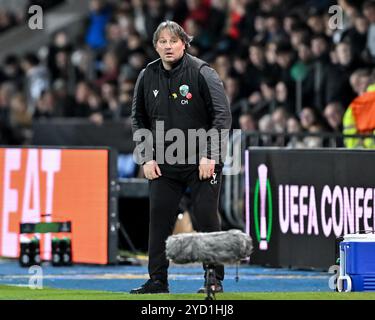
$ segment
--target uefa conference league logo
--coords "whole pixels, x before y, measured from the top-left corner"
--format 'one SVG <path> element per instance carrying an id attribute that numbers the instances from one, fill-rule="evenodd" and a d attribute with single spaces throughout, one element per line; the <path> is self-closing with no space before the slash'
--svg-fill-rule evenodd
<path id="1" fill-rule="evenodd" d="M 267 250 L 270 241 L 272 229 L 272 216 L 273 212 L 272 205 L 272 193 L 269 179 L 267 178 L 268 172 L 268 167 L 264 164 L 258 165 L 258 178 L 255 185 L 254 198 L 254 221 L 256 237 L 259 244 L 259 250 Z M 259 208 L 259 197 L 260 199 L 260 211 Z M 266 208 L 267 210 L 268 211 L 266 215 Z"/>

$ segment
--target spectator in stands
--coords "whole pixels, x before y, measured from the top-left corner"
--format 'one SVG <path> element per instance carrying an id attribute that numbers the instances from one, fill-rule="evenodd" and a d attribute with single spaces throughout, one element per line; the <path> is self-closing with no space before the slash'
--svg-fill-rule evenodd
<path id="1" fill-rule="evenodd" d="M 271 41 L 280 42 L 286 40 L 286 34 L 284 30 L 282 28 L 281 22 L 279 16 L 275 14 L 269 14 L 266 19 L 266 27 L 267 33 L 266 42 Z"/>
<path id="2" fill-rule="evenodd" d="M 119 88 L 119 98 L 118 96 L 119 102 L 120 114 L 122 118 L 128 118 L 131 114 L 131 110 L 132 102 L 134 87 L 135 83 L 132 81 L 128 79 L 123 79 L 125 80 L 120 81 Z"/>
<path id="3" fill-rule="evenodd" d="M 342 130 L 342 120 L 344 112 L 342 105 L 338 102 L 331 102 L 325 107 L 324 112 L 323 114 L 331 130 L 335 132 L 341 132 Z"/>
<path id="4" fill-rule="evenodd" d="M 262 44 L 258 42 L 254 42 L 249 45 L 248 51 L 248 55 L 249 61 L 248 66 L 246 70 L 245 79 L 246 93 L 249 97 L 253 93 L 259 91 L 261 82 L 263 77 L 268 74 L 271 74 L 271 71 L 268 67 L 265 57 L 264 48 Z"/>
<path id="5" fill-rule="evenodd" d="M 87 117 L 89 114 L 89 106 L 88 102 L 91 91 L 91 88 L 88 82 L 82 81 L 77 84 L 75 94 L 75 104 L 73 108 L 69 108 L 66 112 L 67 116 L 74 117 Z"/>
<path id="6" fill-rule="evenodd" d="M 16 25 L 16 21 L 14 17 L 11 12 L 8 11 L 0 8 L 0 33 L 4 32 L 9 29 Z"/>
<path id="7" fill-rule="evenodd" d="M 338 58 L 338 54 L 336 48 L 336 46 L 332 44 L 330 47 L 329 52 L 330 64 L 333 65 L 338 65 L 339 61 Z M 329 71 L 331 71 L 332 68 L 331 67 Z"/>
<path id="8" fill-rule="evenodd" d="M 231 69 L 231 65 L 230 60 L 228 55 L 224 54 L 221 54 L 217 56 L 213 64 L 213 66 L 219 75 L 220 78 L 223 82 L 229 76 Z"/>
<path id="9" fill-rule="evenodd" d="M 275 94 L 277 106 L 284 106 L 289 113 L 294 114 L 295 108 L 293 99 L 292 95 L 288 92 L 288 89 L 285 83 L 281 81 L 279 81 L 276 85 L 275 90 Z"/>
<path id="10" fill-rule="evenodd" d="M 363 5 L 362 11 L 364 16 L 366 17 L 369 23 L 368 33 L 367 38 L 367 47 L 374 61 L 375 55 L 375 1 L 373 0 L 367 0 Z"/>
<path id="11" fill-rule="evenodd" d="M 342 11 L 341 25 L 340 28 L 331 27 L 328 23 L 328 29 L 329 27 L 330 31 L 328 34 L 332 37 L 333 42 L 336 43 L 342 41 L 342 35 L 344 31 L 350 28 L 354 25 L 354 20 L 355 18 L 358 14 L 358 10 L 354 4 L 355 3 L 351 0 L 337 0 L 337 1 Z"/>
<path id="12" fill-rule="evenodd" d="M 95 78 L 94 74 L 96 70 L 94 70 L 94 58 L 92 52 L 89 50 L 82 48 L 78 48 L 72 53 L 71 57 L 71 61 L 74 69 L 74 76 L 76 83 L 82 81 L 91 80 Z"/>
<path id="13" fill-rule="evenodd" d="M 9 81 L 13 83 L 17 89 L 21 89 L 23 85 L 23 76 L 22 71 L 20 66 L 20 62 L 17 56 L 12 54 L 6 56 L 3 63 L 2 74 L 3 72 L 3 79 L 0 83 L 3 81 Z"/>
<path id="14" fill-rule="evenodd" d="M 128 35 L 127 40 L 127 44 L 129 55 L 136 52 L 145 53 L 146 55 L 146 50 L 143 48 L 145 47 L 142 39 L 140 35 L 136 32 L 132 32 Z"/>
<path id="15" fill-rule="evenodd" d="M 71 79 L 73 68 L 72 70 L 70 56 L 70 51 L 67 49 L 61 49 L 56 53 L 54 62 L 55 64 L 54 74 L 52 74 L 52 80 L 55 80 L 59 78 L 64 80 L 67 82 Z"/>
<path id="16" fill-rule="evenodd" d="M 312 30 L 313 34 L 320 34 L 324 33 L 325 27 L 325 22 L 323 17 L 319 12 L 315 11 L 308 16 L 307 21 L 307 26 Z"/>
<path id="17" fill-rule="evenodd" d="M 26 97 L 21 93 L 17 93 L 13 95 L 10 101 L 10 122 L 12 129 L 20 144 L 27 144 L 31 143 L 31 137 L 32 137 L 31 133 L 32 117 L 27 108 L 27 104 Z"/>
<path id="18" fill-rule="evenodd" d="M 238 54 L 233 57 L 233 63 L 230 77 L 236 78 L 238 81 L 238 87 L 239 85 L 238 92 L 238 96 L 241 98 L 245 97 L 247 91 L 246 86 L 246 82 L 247 74 L 246 76 L 247 62 L 247 57 L 243 54 Z"/>
<path id="19" fill-rule="evenodd" d="M 222 35 L 221 39 L 218 44 L 219 51 L 227 53 L 233 50 L 236 50 L 241 40 L 241 36 L 243 35 L 243 31 L 242 27 L 245 20 L 246 14 L 246 5 L 244 1 L 238 0 L 231 0 L 227 1 L 225 22 L 225 25 L 222 21 Z M 209 11 L 209 18 L 211 15 L 211 20 L 207 20 L 206 19 L 207 23 L 212 21 L 212 16 Z M 216 16 L 215 26 L 218 22 L 217 18 Z M 204 2 L 209 3 L 205 0 L 201 2 Z M 203 24 L 203 26 L 207 26 L 207 24 Z M 214 29 L 211 29 L 211 33 L 212 33 Z M 242 38 L 246 41 L 246 37 Z"/>
<path id="20" fill-rule="evenodd" d="M 292 13 L 284 16 L 283 21 L 283 29 L 288 36 L 289 38 L 292 32 L 300 22 L 298 15 Z"/>
<path id="21" fill-rule="evenodd" d="M 257 122 L 255 118 L 252 114 L 252 113 L 248 111 L 243 113 L 242 113 L 239 118 L 239 130 L 240 128 L 242 133 L 256 134 L 257 130 L 258 130 L 257 126 Z M 257 135 L 251 136 L 251 135 L 246 137 L 246 145 L 249 146 L 258 146 L 259 144 L 259 140 Z"/>
<path id="22" fill-rule="evenodd" d="M 350 77 L 350 84 L 352 88 L 356 95 L 361 95 L 366 91 L 369 84 L 370 79 L 371 71 L 370 69 L 358 69 L 352 73 Z"/>
<path id="23" fill-rule="evenodd" d="M 286 132 L 289 134 L 295 134 L 302 133 L 302 128 L 300 123 L 296 116 L 290 116 L 287 121 Z M 306 147 L 304 143 L 302 138 L 296 135 L 289 137 L 288 142 L 286 146 L 290 148 L 304 148 Z"/>
<path id="24" fill-rule="evenodd" d="M 343 135 L 349 135 L 362 133 L 375 135 L 375 73 L 374 69 L 368 80 L 366 92 L 363 93 L 354 99 L 345 111 L 343 119 Z M 363 148 L 375 149 L 375 141 L 374 137 L 364 138 L 353 137 L 344 139 L 345 146 L 348 148 Z"/>
<path id="25" fill-rule="evenodd" d="M 254 117 L 251 112 L 244 112 L 246 113 L 242 113 L 239 118 L 239 127 L 242 131 L 247 132 L 256 132 L 257 128 L 257 123 Z"/>
<path id="26" fill-rule="evenodd" d="M 313 55 L 311 49 L 309 45 L 309 40 L 306 41 L 299 44 L 297 48 L 298 56 L 298 61 L 296 61 L 292 67 L 291 71 L 292 75 L 296 76 L 301 77 L 302 93 L 301 91 L 302 97 L 302 105 L 311 103 L 314 99 L 315 75 Z M 296 111 L 294 108 L 293 113 Z"/>
<path id="27" fill-rule="evenodd" d="M 310 38 L 310 29 L 304 24 L 299 24 L 293 28 L 290 35 L 290 43 L 292 47 L 294 50 L 298 50 L 298 46 L 302 43 L 307 42 Z"/>
<path id="28" fill-rule="evenodd" d="M 201 26 L 198 23 L 198 22 L 191 18 L 189 18 L 185 20 L 185 28 L 194 38 L 195 47 L 197 47 L 199 51 L 203 51 L 207 49 L 206 47 L 208 38 L 204 35 L 205 33 Z"/>
<path id="29" fill-rule="evenodd" d="M 74 116 L 75 108 L 75 102 L 74 97 L 70 95 L 68 90 L 67 83 L 62 79 L 58 79 L 54 81 L 53 86 L 52 86 L 56 102 L 55 103 L 55 109 L 57 110 L 57 114 L 62 117 L 70 117 Z"/>
<path id="30" fill-rule="evenodd" d="M 316 109 L 309 107 L 304 107 L 301 112 L 300 116 L 300 120 L 302 128 L 306 131 L 309 131 L 312 126 L 317 124 L 318 120 L 317 112 Z"/>
<path id="31" fill-rule="evenodd" d="M 120 119 L 121 113 L 120 104 L 118 98 L 117 87 L 117 83 L 112 81 L 113 82 L 109 81 L 103 84 L 101 88 L 101 96 L 103 99 L 103 115 L 104 119 L 107 119 L 116 120 Z"/>
<path id="32" fill-rule="evenodd" d="M 273 126 L 273 130 L 278 133 L 283 133 L 286 131 L 287 121 L 289 117 L 290 116 L 288 112 L 284 107 L 280 106 L 281 107 L 278 107 L 273 111 L 271 115 Z"/>
<path id="33" fill-rule="evenodd" d="M 96 86 L 101 87 L 105 82 L 112 81 L 117 81 L 117 79 L 119 75 L 119 66 L 118 57 L 117 57 L 115 52 L 113 51 L 108 51 L 104 54 L 103 61 L 103 62 L 100 70 L 99 71 L 101 75 L 96 81 Z"/>
<path id="34" fill-rule="evenodd" d="M 138 31 L 136 22 L 135 21 L 135 17 L 133 16 L 131 8 L 125 8 L 121 9 L 121 3 L 119 9 L 116 13 L 114 17 L 116 21 L 120 28 L 120 35 L 122 40 L 123 40 L 128 43 L 127 44 L 129 47 L 129 39 L 130 35 L 135 34 L 139 35 L 137 36 L 142 36 L 142 34 Z M 115 48 L 108 47 L 109 50 L 113 50 Z M 124 55 L 124 51 L 119 53 L 120 55 Z M 128 4 L 124 3 L 122 3 L 126 6 Z M 130 6 L 129 2 L 128 5 Z"/>
<path id="35" fill-rule="evenodd" d="M 277 105 L 276 96 L 276 92 L 275 88 L 276 86 L 276 78 L 269 76 L 271 77 L 266 77 L 262 79 L 260 86 L 260 92 L 256 92 L 251 95 L 248 100 L 250 104 L 250 109 L 253 114 L 258 118 L 259 118 L 268 113 L 273 112 Z"/>
<path id="36" fill-rule="evenodd" d="M 106 0 L 90 0 L 90 11 L 89 24 L 86 35 L 86 42 L 89 47 L 95 50 L 102 50 L 106 48 L 107 43 L 105 31 L 106 31 L 106 27 L 110 19 L 111 9 L 108 4 Z"/>
<path id="37" fill-rule="evenodd" d="M 177 23 L 182 24 L 185 19 L 187 14 L 188 14 L 188 10 L 187 6 L 186 1 L 172 0 L 166 0 L 165 3 L 165 11 L 164 9 L 165 14 L 164 19 L 177 22 Z M 215 0 L 212 1 L 212 6 L 216 5 L 215 4 Z"/>
<path id="38" fill-rule="evenodd" d="M 224 80 L 224 86 L 226 90 L 226 94 L 230 105 L 232 105 L 236 103 L 238 101 L 239 97 L 239 84 L 238 79 L 231 75 Z"/>
<path id="39" fill-rule="evenodd" d="M 273 125 L 273 129 L 275 133 L 283 134 L 286 132 L 287 122 L 289 115 L 289 114 L 285 108 L 286 107 L 279 106 L 281 107 L 278 107 L 272 112 L 271 117 Z M 278 135 L 274 140 L 273 144 L 276 146 L 281 146 L 279 147 L 285 146 L 285 136 L 281 135 Z"/>
<path id="40" fill-rule="evenodd" d="M 62 31 L 58 31 L 53 37 L 52 43 L 48 46 L 47 65 L 49 70 L 51 74 L 52 82 L 58 78 L 62 78 L 66 81 L 70 80 L 71 75 L 69 74 L 70 56 L 72 49 L 72 44 L 71 44 L 67 33 Z"/>
<path id="41" fill-rule="evenodd" d="M 42 92 L 48 90 L 50 86 L 50 78 L 48 69 L 43 65 L 35 54 L 31 53 L 26 53 L 23 57 L 21 61 L 21 66 L 26 76 L 25 81 L 25 85 L 27 96 L 29 112 L 33 112 L 36 106 L 36 102 L 38 101 L 41 96 Z"/>
<path id="42" fill-rule="evenodd" d="M 211 6 L 209 12 L 209 16 L 207 24 L 208 28 L 207 27 L 208 35 L 212 44 L 218 43 L 223 37 L 222 35 L 225 31 L 225 26 L 226 28 L 225 22 L 227 22 L 227 11 L 228 1 L 224 0 L 211 0 Z M 240 29 L 241 27 L 243 25 L 240 25 Z"/>
<path id="43" fill-rule="evenodd" d="M 93 90 L 91 90 L 89 94 L 87 102 L 88 102 L 89 109 L 88 113 L 88 117 L 90 121 L 98 125 L 101 125 L 104 121 L 104 114 L 105 110 L 104 106 L 104 102 L 100 94 Z"/>
<path id="44" fill-rule="evenodd" d="M 343 120 L 344 110 L 342 106 L 339 102 L 330 102 L 325 108 L 323 114 L 325 120 L 328 125 L 330 130 L 334 133 L 338 134 L 342 134 L 341 133 L 343 129 Z M 330 145 L 333 147 L 344 147 L 343 140 L 340 136 L 335 139 L 330 140 L 334 141 L 334 145 Z"/>
<path id="45" fill-rule="evenodd" d="M 350 85 L 349 80 L 351 73 L 362 65 L 364 64 L 357 60 L 353 55 L 352 49 L 349 43 L 343 42 L 337 44 L 335 48 L 335 52 L 337 55 L 337 64 L 332 66 L 327 74 L 326 93 L 327 94 L 326 101 L 340 101 L 343 105 L 347 105 L 354 99 L 355 95 Z"/>
<path id="46" fill-rule="evenodd" d="M 255 35 L 253 39 L 251 39 L 255 42 L 265 42 L 267 37 L 266 20 L 266 14 L 261 12 L 262 11 L 258 11 L 255 16 L 254 19 L 254 23 Z"/>
<path id="47" fill-rule="evenodd" d="M 117 20 L 111 20 L 108 24 L 106 30 L 106 38 L 108 42 L 107 48 L 109 51 L 113 51 L 120 60 L 118 61 L 121 63 L 126 62 L 128 53 L 128 48 L 127 39 L 128 35 L 127 33 L 124 37 L 121 31 L 121 27 Z"/>
<path id="48" fill-rule="evenodd" d="M 144 17 L 145 27 L 147 38 L 149 42 L 152 38 L 153 33 L 157 26 L 163 21 L 164 17 L 164 9 L 163 2 L 160 0 L 150 0 L 144 2 Z"/>
<path id="49" fill-rule="evenodd" d="M 46 119 L 51 118 L 57 116 L 55 108 L 55 98 L 53 92 L 50 90 L 43 90 L 41 94 L 37 101 L 36 106 L 36 108 L 33 114 L 33 120 L 38 119 Z"/>
<path id="50" fill-rule="evenodd" d="M 342 35 L 342 41 L 350 43 L 355 55 L 359 57 L 362 57 L 367 60 L 368 59 L 367 42 L 369 23 L 367 19 L 363 15 L 359 15 L 355 17 L 354 24 L 352 27 L 344 31 Z"/>
<path id="51" fill-rule="evenodd" d="M 323 138 L 319 136 L 308 136 L 303 139 L 303 142 L 307 149 L 308 148 L 322 148 L 323 146 Z M 324 130 L 323 126 L 317 123 L 312 125 L 308 128 L 308 132 L 314 134 L 318 134 L 324 132 Z"/>
<path id="52" fill-rule="evenodd" d="M 130 54 L 128 59 L 128 63 L 122 65 L 121 69 L 121 73 L 125 78 L 130 79 L 135 81 L 137 77 L 137 76 L 142 69 L 146 63 L 146 57 L 142 50 L 137 50 Z"/>
<path id="53" fill-rule="evenodd" d="M 312 36 L 310 43 L 312 55 L 313 55 L 313 62 L 312 69 L 314 81 L 313 96 L 312 105 L 319 110 L 322 110 L 327 101 L 326 96 L 327 96 L 326 91 L 327 74 L 331 67 L 331 63 L 329 53 L 329 39 L 323 34 L 322 34 Z"/>
<path id="54" fill-rule="evenodd" d="M 272 146 L 272 136 L 270 135 L 274 130 L 273 125 L 272 118 L 270 114 L 265 114 L 264 116 L 260 118 L 258 122 L 258 126 L 260 133 L 267 133 L 262 135 L 260 135 L 260 145 L 263 146 Z"/>
<path id="55" fill-rule="evenodd" d="M 11 82 L 5 82 L 0 85 L 0 122 L 2 123 L 3 127 L 10 127 L 10 102 L 12 95 L 15 91 L 15 89 Z"/>
<path id="56" fill-rule="evenodd" d="M 265 55 L 266 63 L 274 70 L 277 68 L 276 63 L 277 53 L 276 55 L 277 47 L 278 43 L 276 42 L 270 41 L 272 42 L 267 42 L 267 44 L 265 46 Z"/>
<path id="57" fill-rule="evenodd" d="M 284 43 L 279 45 L 276 52 L 277 54 L 276 62 L 280 69 L 280 73 L 279 76 L 280 80 L 284 82 L 287 85 L 289 92 L 294 92 L 294 82 L 291 76 L 291 74 L 290 70 L 295 60 L 295 54 L 292 48 L 289 43 Z"/>
<path id="58" fill-rule="evenodd" d="M 323 34 L 316 34 L 318 35 L 313 35 L 310 42 L 311 48 L 312 53 L 315 59 L 320 62 L 325 64 L 330 63 L 329 54 L 329 39 Z"/>

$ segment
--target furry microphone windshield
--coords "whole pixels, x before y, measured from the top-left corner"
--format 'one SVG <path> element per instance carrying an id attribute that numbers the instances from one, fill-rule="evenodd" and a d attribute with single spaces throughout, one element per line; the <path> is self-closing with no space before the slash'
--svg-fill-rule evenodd
<path id="1" fill-rule="evenodd" d="M 166 242 L 166 257 L 179 264 L 201 262 L 208 264 L 233 263 L 245 258 L 249 257 L 252 251 L 252 240 L 250 236 L 238 230 L 228 230 L 230 231 L 199 233 L 185 233 L 169 236 Z"/>

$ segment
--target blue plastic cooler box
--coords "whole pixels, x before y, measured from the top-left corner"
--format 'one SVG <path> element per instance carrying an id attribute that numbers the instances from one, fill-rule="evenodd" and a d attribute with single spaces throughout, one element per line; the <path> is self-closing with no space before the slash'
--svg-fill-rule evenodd
<path id="1" fill-rule="evenodd" d="M 351 285 L 351 289 L 346 291 L 375 291 L 375 234 L 349 234 L 344 236 L 344 240 L 340 243 L 340 276 L 350 277 Z M 348 289 L 348 285 L 346 282 L 345 289 Z"/>

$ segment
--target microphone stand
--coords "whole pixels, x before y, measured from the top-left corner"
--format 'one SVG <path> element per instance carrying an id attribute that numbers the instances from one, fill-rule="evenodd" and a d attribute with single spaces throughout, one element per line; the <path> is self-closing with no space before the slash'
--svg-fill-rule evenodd
<path id="1" fill-rule="evenodd" d="M 216 275 L 214 267 L 212 265 L 206 264 L 205 277 L 205 282 L 206 292 L 207 296 L 206 296 L 205 300 L 216 300 L 215 293 L 216 279 Z"/>

